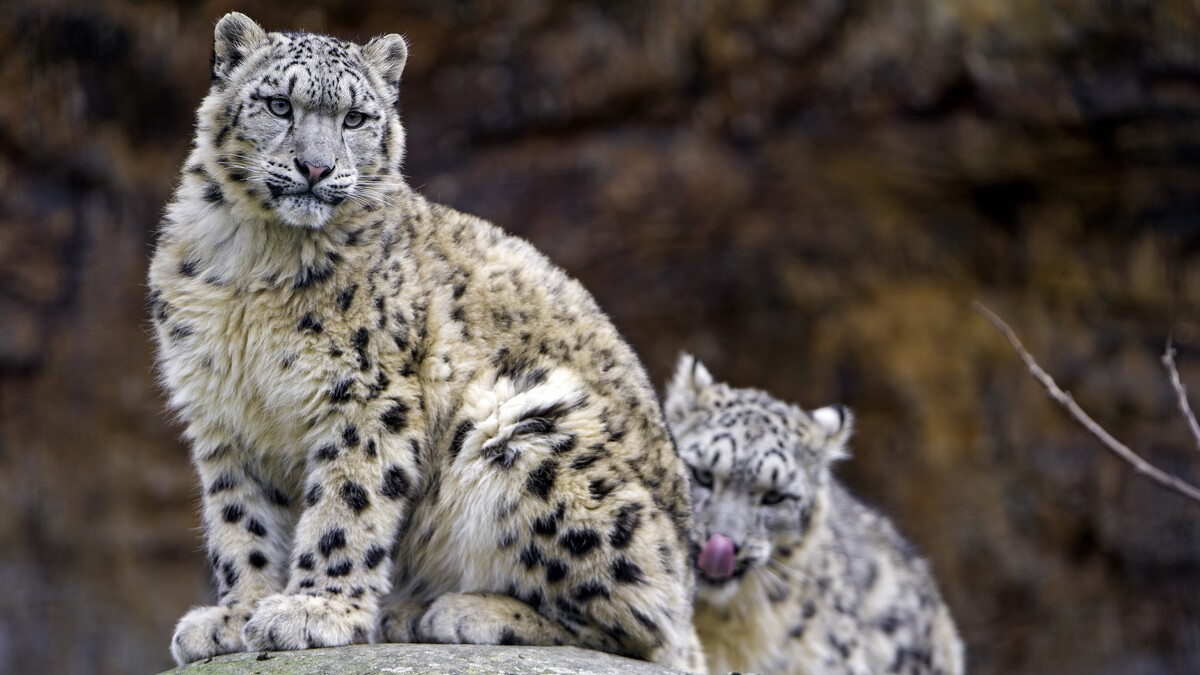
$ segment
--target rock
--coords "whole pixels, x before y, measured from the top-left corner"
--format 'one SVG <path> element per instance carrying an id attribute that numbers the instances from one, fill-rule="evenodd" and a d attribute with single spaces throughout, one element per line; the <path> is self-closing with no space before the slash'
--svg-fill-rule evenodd
<path id="1" fill-rule="evenodd" d="M 207 675 L 241 674 L 272 675 L 323 675 L 328 673 L 381 674 L 433 674 L 492 675 L 499 672 L 514 675 L 674 675 L 683 671 L 604 653 L 572 647 L 533 647 L 407 644 L 376 644 L 309 650 L 230 654 L 187 665 L 164 673 Z"/>

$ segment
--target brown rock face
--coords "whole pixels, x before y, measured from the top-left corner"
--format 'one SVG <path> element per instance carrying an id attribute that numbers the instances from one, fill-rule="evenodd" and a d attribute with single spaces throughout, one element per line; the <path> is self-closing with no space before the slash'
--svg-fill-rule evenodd
<path id="1" fill-rule="evenodd" d="M 836 401 L 854 407 L 861 421 L 853 458 L 840 472 L 860 496 L 884 509 L 930 558 L 968 643 L 972 673 L 1200 673 L 1200 508 L 1135 478 L 1048 402 L 997 334 L 969 309 L 980 298 L 1008 319 L 1059 382 L 1114 433 L 1169 470 L 1198 482 L 1200 465 L 1156 358 L 1174 330 L 1184 379 L 1200 390 L 1200 349 L 1188 328 L 1200 309 L 1200 11 L 1192 1 L 758 0 L 488 3 L 363 0 L 353 3 L 256 2 L 246 9 L 267 27 L 315 29 L 354 39 L 395 30 L 412 42 L 401 105 L 410 131 L 408 175 L 429 196 L 486 217 L 531 240 L 592 289 L 661 382 L 679 349 L 693 350 L 718 376 L 810 407 Z M 159 215 L 190 141 L 194 108 L 207 88 L 211 28 L 227 3 L 14 0 L 0 11 L 0 672 L 145 672 L 165 668 L 172 624 L 190 605 L 211 600 L 197 529 L 197 489 L 154 379 L 144 296 L 145 269 Z"/>

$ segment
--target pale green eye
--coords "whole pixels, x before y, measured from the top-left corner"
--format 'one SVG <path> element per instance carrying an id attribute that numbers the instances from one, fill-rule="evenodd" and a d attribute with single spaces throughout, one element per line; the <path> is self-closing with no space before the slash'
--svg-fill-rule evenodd
<path id="1" fill-rule="evenodd" d="M 360 127 L 365 122 L 365 115 L 358 111 L 352 110 L 346 114 L 344 121 L 344 127 L 352 129 Z"/>
<path id="2" fill-rule="evenodd" d="M 269 99 L 268 108 L 271 113 L 279 117 L 285 118 L 290 116 L 292 111 L 292 107 L 290 103 L 287 99 L 280 97 Z"/>

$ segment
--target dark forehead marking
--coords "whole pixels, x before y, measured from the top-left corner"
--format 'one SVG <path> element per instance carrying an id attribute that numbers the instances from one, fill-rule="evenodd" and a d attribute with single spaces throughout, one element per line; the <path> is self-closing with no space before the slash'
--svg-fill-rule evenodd
<path id="1" fill-rule="evenodd" d="M 698 454 L 700 459 L 706 462 L 711 466 L 715 466 L 728 448 L 735 456 L 736 454 L 736 443 L 730 434 L 722 430 L 701 442 Z M 719 443 L 723 440 L 728 440 L 729 444 Z"/>
<path id="2" fill-rule="evenodd" d="M 271 33 L 271 49 L 266 59 L 264 71 L 259 81 L 261 85 L 280 90 L 276 92 L 259 91 L 260 96 L 282 93 L 292 96 L 298 96 L 311 107 L 328 111 L 357 106 L 363 101 L 377 102 L 366 79 L 366 68 L 353 44 L 330 36 L 299 32 Z"/>
<path id="3" fill-rule="evenodd" d="M 778 457 L 785 465 L 789 463 L 788 460 L 790 459 L 786 453 L 785 453 L 777 447 L 772 447 L 762 453 L 763 461 L 771 457 Z"/>
<path id="4" fill-rule="evenodd" d="M 355 51 L 355 45 L 333 37 L 308 33 L 271 33 L 272 56 L 278 61 L 286 61 L 287 65 L 308 64 L 321 61 L 324 65 L 338 65 L 344 70 L 360 73 L 364 70 L 361 58 Z"/>
<path id="5" fill-rule="evenodd" d="M 751 471 L 758 471 L 770 457 L 777 457 L 790 471 L 794 466 L 794 460 L 788 448 L 795 444 L 794 433 L 780 410 L 765 410 L 759 406 L 740 403 L 727 409 L 722 419 L 723 428 L 712 436 L 709 443 L 714 445 L 720 438 L 728 438 L 732 443 L 735 464 L 743 465 Z"/>
<path id="6" fill-rule="evenodd" d="M 771 448 L 758 454 L 752 458 L 755 463 L 755 472 L 760 471 L 765 464 L 772 458 L 776 458 L 779 464 L 790 469 L 791 465 L 790 459 L 787 455 L 776 448 Z"/>

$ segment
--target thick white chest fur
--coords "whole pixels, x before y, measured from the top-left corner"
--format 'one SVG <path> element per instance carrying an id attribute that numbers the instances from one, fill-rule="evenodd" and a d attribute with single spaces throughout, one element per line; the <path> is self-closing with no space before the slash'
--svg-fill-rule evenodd
<path id="1" fill-rule="evenodd" d="M 303 457 L 303 433 L 320 413 L 320 391 L 324 381 L 320 359 L 313 359 L 311 347 L 298 338 L 292 310 L 275 293 L 235 298 L 233 290 L 207 286 L 194 293 L 181 293 L 171 302 L 179 321 L 193 333 L 165 346 L 163 378 L 172 394 L 171 405 L 182 411 L 198 434 L 214 433 L 213 440 L 234 437 L 244 442 L 242 450 L 265 456 Z M 203 444 L 210 440 L 199 436 L 193 440 Z"/>

